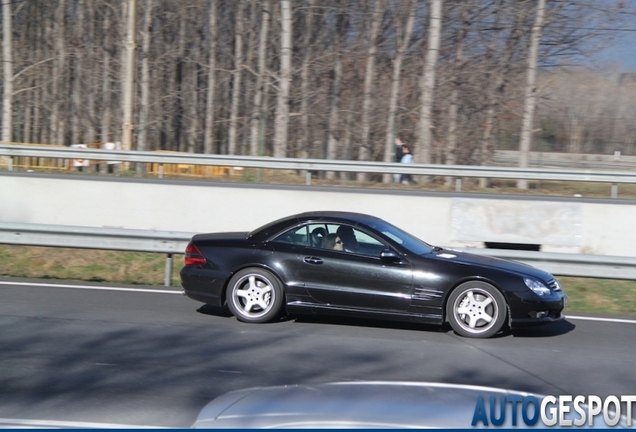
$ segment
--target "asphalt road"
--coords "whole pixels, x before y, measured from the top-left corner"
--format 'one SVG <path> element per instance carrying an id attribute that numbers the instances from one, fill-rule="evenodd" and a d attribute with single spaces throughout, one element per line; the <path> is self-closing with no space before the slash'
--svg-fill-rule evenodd
<path id="1" fill-rule="evenodd" d="M 447 328 L 366 321 L 303 318 L 262 325 L 243 324 L 220 310 L 187 299 L 174 290 L 130 286 L 137 291 L 109 290 L 47 286 L 52 282 L 0 279 L 0 424 L 4 419 L 90 422 L 177 427 L 189 427 L 199 410 L 211 399 L 228 391 L 255 386 L 312 383 L 346 380 L 386 380 L 446 382 L 493 386 L 545 394 L 619 395 L 636 393 L 636 376 L 634 372 L 636 324 L 572 319 L 550 326 L 520 331 L 489 340 L 472 340 L 459 337 Z"/>

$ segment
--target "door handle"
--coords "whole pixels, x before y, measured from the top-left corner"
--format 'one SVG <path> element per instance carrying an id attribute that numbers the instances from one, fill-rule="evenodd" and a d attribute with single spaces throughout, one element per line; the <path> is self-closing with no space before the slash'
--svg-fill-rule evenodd
<path id="1" fill-rule="evenodd" d="M 311 264 L 322 264 L 323 262 L 323 260 L 316 257 L 304 257 L 304 262 Z"/>

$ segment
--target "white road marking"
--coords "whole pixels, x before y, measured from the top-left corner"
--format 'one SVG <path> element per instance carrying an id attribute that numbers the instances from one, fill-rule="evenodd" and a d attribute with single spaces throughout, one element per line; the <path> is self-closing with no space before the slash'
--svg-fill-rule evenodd
<path id="1" fill-rule="evenodd" d="M 18 419 L 0 418 L 0 426 L 22 426 L 26 427 L 57 428 L 77 428 L 100 429 L 151 429 L 164 428 L 166 427 L 155 426 L 135 425 L 131 425 L 108 423 L 84 422 L 66 421 L 44 420 Z"/>
<path id="2" fill-rule="evenodd" d="M 567 319 L 575 319 L 593 321 L 609 322 L 620 323 L 636 324 L 636 320 L 621 319 L 605 318 L 592 317 L 578 316 L 572 316 L 568 315 L 564 317 Z"/>
<path id="3" fill-rule="evenodd" d="M 0 281 L 0 285 L 13 285 L 26 286 L 43 287 L 66 288 L 78 289 L 99 290 L 115 291 L 138 292 L 149 293 L 172 294 L 182 294 L 182 291 L 168 290 L 144 289 L 101 286 L 72 285 L 64 284 L 31 283 L 29 282 L 20 282 Z M 566 315 L 566 319 L 583 320 L 605 322 L 636 324 L 636 320 L 622 319 L 607 318 L 591 317 Z"/>
<path id="4" fill-rule="evenodd" d="M 61 284 L 36 283 L 24 282 L 20 282 L 0 281 L 0 285 L 13 285 L 26 286 L 43 287 L 64 288 L 81 289 L 96 290 L 119 291 L 152 293 L 171 294 L 182 294 L 182 291 L 149 289 L 116 287 L 100 286 L 73 285 Z"/>

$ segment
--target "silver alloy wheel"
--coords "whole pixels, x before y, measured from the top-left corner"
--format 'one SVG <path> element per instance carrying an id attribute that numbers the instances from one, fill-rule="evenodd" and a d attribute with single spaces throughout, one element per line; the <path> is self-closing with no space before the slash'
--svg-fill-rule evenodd
<path id="1" fill-rule="evenodd" d="M 453 303 L 452 309 L 456 322 L 465 332 L 476 335 L 487 333 L 497 323 L 500 312 L 498 304 L 493 295 L 486 290 L 481 288 L 474 287 L 464 291 L 457 297 Z"/>
<path id="2" fill-rule="evenodd" d="M 267 314 L 271 309 L 275 301 L 276 292 L 271 281 L 261 273 L 247 273 L 235 282 L 232 288 L 232 301 L 236 311 L 244 317 L 248 319 L 257 319 Z"/>

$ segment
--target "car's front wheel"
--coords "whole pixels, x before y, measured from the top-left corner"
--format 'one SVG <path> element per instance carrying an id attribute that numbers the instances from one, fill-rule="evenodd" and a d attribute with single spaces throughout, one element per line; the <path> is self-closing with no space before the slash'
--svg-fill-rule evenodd
<path id="1" fill-rule="evenodd" d="M 458 286 L 450 295 L 447 304 L 447 315 L 449 323 L 455 332 L 462 336 L 476 338 L 487 338 L 493 336 L 502 329 L 506 318 L 506 302 L 500 291 L 490 284 L 480 281 L 469 281 Z"/>
<path id="2" fill-rule="evenodd" d="M 227 301 L 230 311 L 241 321 L 253 323 L 261 323 L 270 321 L 279 316 L 283 302 L 283 290 L 280 282 L 271 272 L 258 268 L 248 268 L 238 272 L 233 276 L 228 285 L 227 292 Z"/>

